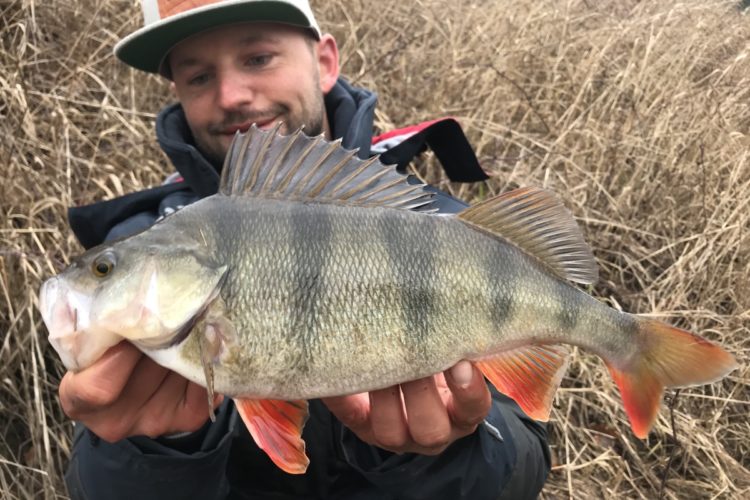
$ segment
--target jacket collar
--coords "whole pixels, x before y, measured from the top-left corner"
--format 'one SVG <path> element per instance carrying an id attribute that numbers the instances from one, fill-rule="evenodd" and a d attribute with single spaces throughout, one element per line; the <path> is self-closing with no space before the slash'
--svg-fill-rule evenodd
<path id="1" fill-rule="evenodd" d="M 220 165 L 213 165 L 197 148 L 187 123 L 183 109 L 178 102 L 164 108 L 157 117 L 156 126 L 157 139 L 161 147 L 190 188 L 201 197 L 212 195 L 218 190 Z M 334 139 L 342 138 L 342 146 L 351 149 L 359 149 L 358 156 L 364 159 L 369 157 L 371 141 L 373 131 L 374 113 L 377 98 L 376 94 L 364 89 L 353 87 L 343 79 L 339 79 L 335 85 L 325 97 L 326 110 Z"/>

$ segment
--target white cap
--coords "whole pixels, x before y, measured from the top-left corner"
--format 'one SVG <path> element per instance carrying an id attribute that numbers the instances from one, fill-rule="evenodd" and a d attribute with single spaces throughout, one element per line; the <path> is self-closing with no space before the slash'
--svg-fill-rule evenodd
<path id="1" fill-rule="evenodd" d="M 123 38 L 115 47 L 114 52 L 117 57 L 127 64 L 141 70 L 169 76 L 162 66 L 170 50 L 181 41 L 191 36 L 218 26 L 243 22 L 278 22 L 308 29 L 317 40 L 321 37 L 321 32 L 307 0 L 141 0 L 144 19 L 144 27 Z"/>

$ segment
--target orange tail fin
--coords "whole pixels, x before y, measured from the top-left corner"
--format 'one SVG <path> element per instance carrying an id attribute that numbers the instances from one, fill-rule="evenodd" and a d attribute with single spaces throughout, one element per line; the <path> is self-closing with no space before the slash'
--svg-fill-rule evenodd
<path id="1" fill-rule="evenodd" d="M 722 378 L 738 366 L 734 357 L 720 347 L 691 333 L 654 320 L 638 318 L 639 334 L 637 341 L 640 347 L 640 352 L 621 367 L 607 361 L 607 366 L 620 391 L 624 406 L 631 423 L 633 431 L 638 438 L 645 438 L 656 420 L 665 387 L 680 387 L 710 383 Z"/>

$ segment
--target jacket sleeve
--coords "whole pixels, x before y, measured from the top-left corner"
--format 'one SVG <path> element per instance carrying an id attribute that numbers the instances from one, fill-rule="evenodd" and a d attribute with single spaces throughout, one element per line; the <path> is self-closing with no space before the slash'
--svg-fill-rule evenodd
<path id="1" fill-rule="evenodd" d="M 197 200 L 198 196 L 185 186 L 183 182 L 175 182 L 166 185 L 131 193 L 121 197 L 84 206 L 68 208 L 68 219 L 70 226 L 80 243 L 87 249 L 91 248 L 104 242 L 131 235 L 150 227 L 154 222 L 182 207 Z"/>
<path id="2" fill-rule="evenodd" d="M 347 462 L 380 490 L 399 499 L 527 499 L 536 498 L 543 486 L 551 465 L 545 425 L 528 418 L 512 400 L 491 388 L 494 403 L 484 425 L 480 425 L 475 433 L 455 442 L 439 456 L 408 454 L 399 455 L 386 453 L 362 442 L 348 429 L 341 427 L 341 450 Z"/>
<path id="3" fill-rule="evenodd" d="M 76 424 L 72 453 L 65 480 L 72 500 L 117 499 L 162 500 L 188 498 L 197 498 L 209 500 L 225 498 L 229 491 L 229 484 L 225 476 L 226 465 L 229 457 L 233 432 L 231 426 L 232 406 L 227 399 L 216 413 L 217 419 L 215 423 L 208 423 L 198 432 L 179 437 L 152 439 L 144 437 L 129 438 L 113 443 L 108 443 L 80 424 Z"/>

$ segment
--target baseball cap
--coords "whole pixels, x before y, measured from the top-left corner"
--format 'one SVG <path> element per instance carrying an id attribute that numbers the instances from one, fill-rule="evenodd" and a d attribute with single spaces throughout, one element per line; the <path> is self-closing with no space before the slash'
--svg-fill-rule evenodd
<path id="1" fill-rule="evenodd" d="M 321 32 L 307 0 L 140 0 L 144 17 L 144 26 L 121 40 L 115 47 L 114 52 L 117 57 L 128 65 L 147 72 L 158 73 L 168 77 L 167 69 L 162 66 L 170 50 L 181 41 L 191 36 L 218 26 L 243 22 L 277 22 L 309 29 L 312 35 L 319 39 Z"/>

